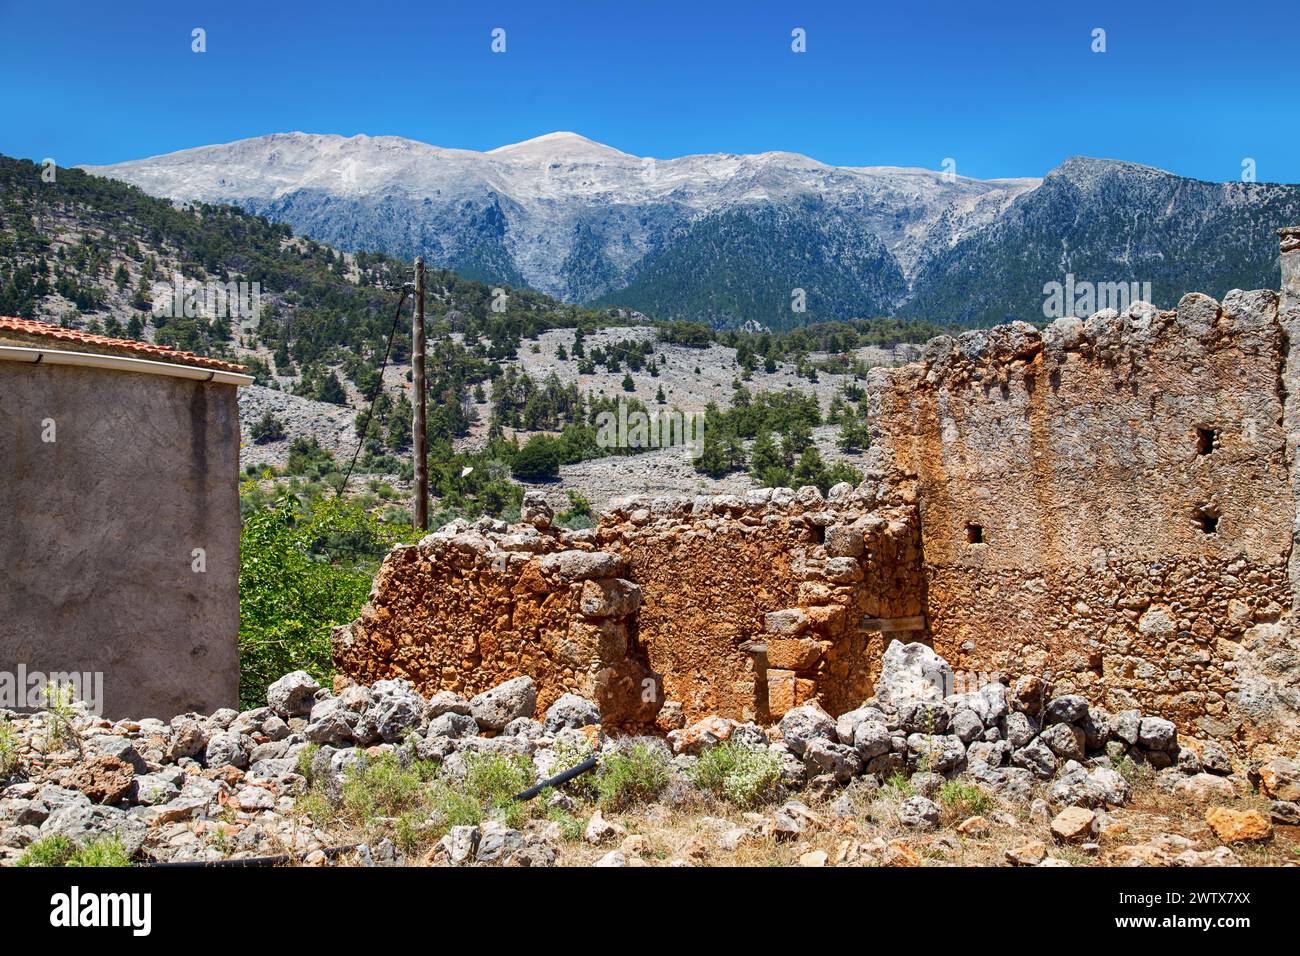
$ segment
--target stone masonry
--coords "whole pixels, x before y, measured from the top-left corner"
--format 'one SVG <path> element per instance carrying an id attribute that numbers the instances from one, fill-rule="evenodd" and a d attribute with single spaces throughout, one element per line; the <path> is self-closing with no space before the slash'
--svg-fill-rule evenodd
<path id="1" fill-rule="evenodd" d="M 1144 303 L 1036 327 L 1021 323 L 931 340 L 916 364 L 874 371 L 867 390 L 874 435 L 872 469 L 859 487 L 754 490 L 745 496 L 637 498 L 615 503 L 588 532 L 558 531 L 541 499 L 526 498 L 522 524 L 457 522 L 388 556 L 361 617 L 335 634 L 335 660 L 343 673 L 362 682 L 402 676 L 424 693 L 444 689 L 472 695 L 523 673 L 535 680 L 542 709 L 568 691 L 596 700 L 608 725 L 671 729 L 711 714 L 766 723 L 810 701 L 838 714 L 869 697 L 884 647 L 895 638 L 930 642 L 971 686 L 1032 676 L 1114 712 L 1138 708 L 1240 752 L 1292 747 L 1300 738 L 1300 649 L 1292 625 L 1300 592 L 1300 468 L 1300 360 L 1288 346 L 1300 333 L 1300 229 L 1282 230 L 1282 291 L 1233 291 L 1221 302 L 1193 292 L 1167 312 Z"/>
<path id="2" fill-rule="evenodd" d="M 846 710 L 867 696 L 887 639 L 923 629 L 919 542 L 914 507 L 877 501 L 873 490 L 840 485 L 827 501 L 815 488 L 756 490 L 745 497 L 637 498 L 615 503 L 596 528 L 576 533 L 550 527 L 550 512 L 540 500 L 526 499 L 525 523 L 513 526 L 489 519 L 449 525 L 412 546 L 390 552 L 360 619 L 335 632 L 334 657 L 342 672 L 360 681 L 402 676 L 426 694 L 443 688 L 471 696 L 518 674 L 534 678 L 541 708 L 568 691 L 598 701 L 606 725 L 644 728 L 657 718 L 666 730 L 714 713 L 768 721 L 815 697 Z"/>
<path id="3" fill-rule="evenodd" d="M 1296 324 L 1297 240 L 1292 230 L 1283 237 L 1284 293 L 1233 291 L 1222 301 L 1190 293 L 1170 312 L 1138 302 L 1123 315 L 1107 310 L 1088 319 L 1062 318 L 1041 331 L 1022 323 L 931 340 L 918 364 L 877 372 L 869 390 L 877 436 L 875 454 L 887 482 L 915 486 L 920 506 L 929 620 L 934 647 L 958 668 L 979 674 L 1038 675 L 1114 710 L 1137 706 L 1175 721 L 1184 731 L 1247 746 L 1295 740 L 1300 706 L 1300 660 L 1293 631 L 1296 419 L 1293 359 L 1287 345 Z"/>

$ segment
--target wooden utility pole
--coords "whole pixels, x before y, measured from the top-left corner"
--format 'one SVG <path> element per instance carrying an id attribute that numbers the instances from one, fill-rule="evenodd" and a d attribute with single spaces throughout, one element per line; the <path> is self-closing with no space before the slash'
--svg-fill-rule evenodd
<path id="1" fill-rule="evenodd" d="M 414 520 L 416 528 L 422 531 L 428 531 L 428 488 L 426 434 L 425 332 L 424 321 L 424 264 L 422 256 L 415 259 L 415 304 L 412 323 L 412 366 L 415 397 L 414 406 L 413 438 L 415 494 Z"/>

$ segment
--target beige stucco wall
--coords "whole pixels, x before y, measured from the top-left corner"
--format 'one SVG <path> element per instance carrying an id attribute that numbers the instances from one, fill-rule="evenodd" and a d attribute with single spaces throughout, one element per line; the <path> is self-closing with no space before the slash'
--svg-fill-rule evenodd
<path id="1" fill-rule="evenodd" d="M 110 717 L 170 716 L 190 710 L 206 712 L 238 702 L 238 419 L 235 386 L 110 370 L 0 361 L 0 672 L 103 672 L 104 713 Z M 194 571 L 194 549 L 203 549 L 206 571 Z M 56 441 L 42 441 L 51 419 Z"/>

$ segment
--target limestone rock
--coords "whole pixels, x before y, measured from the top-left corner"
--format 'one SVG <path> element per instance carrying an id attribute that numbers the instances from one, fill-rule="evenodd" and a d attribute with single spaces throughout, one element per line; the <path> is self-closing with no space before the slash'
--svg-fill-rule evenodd
<path id="1" fill-rule="evenodd" d="M 600 713 L 598 707 L 590 701 L 571 693 L 567 693 L 560 696 L 546 711 L 543 726 L 544 732 L 552 734 L 567 728 L 574 729 L 600 723 Z"/>
<path id="2" fill-rule="evenodd" d="M 1219 840 L 1224 843 L 1264 841 L 1272 838 L 1272 824 L 1266 815 L 1256 810 L 1237 810 L 1225 807 L 1215 807 L 1206 811 L 1205 820 Z"/>
<path id="3" fill-rule="evenodd" d="M 1095 833 L 1097 823 L 1096 814 L 1091 810 L 1076 806 L 1070 806 L 1061 811 L 1051 822 L 1050 829 L 1054 838 L 1061 842 L 1070 843 L 1084 843 Z"/>
<path id="4" fill-rule="evenodd" d="M 319 684 L 307 671 L 297 670 L 285 675 L 268 686 L 266 699 L 269 707 L 278 715 L 282 717 L 306 716 L 311 711 L 316 693 L 321 689 Z"/>
<path id="5" fill-rule="evenodd" d="M 536 703 L 536 687 L 531 677 L 524 675 L 508 681 L 474 697 L 469 702 L 471 715 L 480 726 L 492 730 L 500 731 L 511 721 L 519 717 L 532 717 Z"/>
<path id="6" fill-rule="evenodd" d="M 802 757 L 807 743 L 816 737 L 827 741 L 836 741 L 836 724 L 820 707 L 813 705 L 806 705 L 789 710 L 782 718 L 780 727 L 784 741 L 793 753 Z"/>
<path id="7" fill-rule="evenodd" d="M 907 700 L 916 700 L 941 702 L 951 690 L 953 683 L 953 672 L 947 662 L 926 645 L 921 643 L 906 644 L 894 639 L 885 652 L 882 659 L 881 676 L 875 687 L 876 699 L 897 706 Z"/>

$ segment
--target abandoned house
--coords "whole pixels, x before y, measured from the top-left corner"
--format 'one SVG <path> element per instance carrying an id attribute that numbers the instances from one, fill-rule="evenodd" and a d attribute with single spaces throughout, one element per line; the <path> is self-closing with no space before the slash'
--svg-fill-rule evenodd
<path id="1" fill-rule="evenodd" d="M 1281 230 L 1282 291 L 1230 291 L 1221 302 L 1195 292 L 1163 312 L 1146 303 L 1035 327 L 1024 322 L 933 339 L 911 365 L 873 371 L 867 389 L 873 435 L 870 469 L 858 488 L 755 489 L 745 496 L 636 498 L 613 504 L 594 529 L 572 532 L 553 528 L 545 502 L 525 502 L 522 524 L 457 522 L 388 555 L 360 617 L 334 633 L 334 662 L 351 679 L 408 678 L 426 695 L 442 688 L 473 695 L 523 673 L 537 681 L 539 711 L 567 691 L 595 699 L 607 725 L 675 727 L 708 715 L 768 721 L 809 700 L 839 714 L 870 696 L 884 649 L 893 638 L 930 642 L 972 684 L 1034 675 L 1113 710 L 1136 707 L 1241 751 L 1300 739 L 1300 649 L 1294 632 L 1300 552 L 1293 548 L 1300 497 L 1300 348 L 1300 229 Z"/>
<path id="2" fill-rule="evenodd" d="M 11 693 L 28 694 L 46 681 L 69 680 L 107 717 L 171 716 L 185 711 L 209 712 L 238 703 L 239 427 L 235 389 L 252 381 L 238 365 L 142 342 L 114 339 L 15 318 L 0 318 L 0 478 L 5 500 L 0 512 L 0 668 Z"/>

